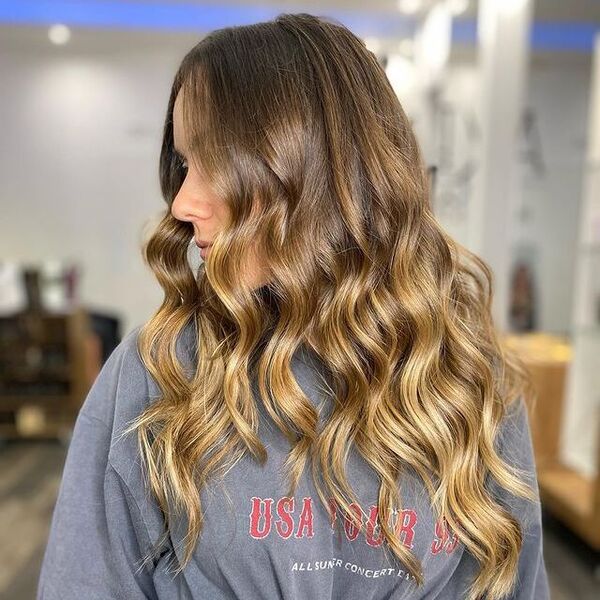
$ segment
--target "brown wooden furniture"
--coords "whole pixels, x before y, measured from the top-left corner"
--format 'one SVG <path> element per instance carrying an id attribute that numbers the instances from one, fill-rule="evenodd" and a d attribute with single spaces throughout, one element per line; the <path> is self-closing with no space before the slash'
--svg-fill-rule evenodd
<path id="1" fill-rule="evenodd" d="M 565 338 L 537 333 L 507 336 L 506 342 L 518 352 L 530 371 L 538 394 L 537 404 L 534 411 L 529 412 L 541 501 L 545 508 L 560 520 L 595 550 L 600 550 L 600 476 L 590 478 L 561 463 L 559 449 L 566 377 L 571 360 L 571 345 Z M 600 466 L 600 443 L 596 462 Z"/>
<path id="2" fill-rule="evenodd" d="M 61 439 L 69 438 L 78 412 L 100 367 L 97 340 L 90 328 L 88 316 L 82 307 L 65 314 L 49 313 L 41 311 L 31 311 L 0 317 L 0 438 L 31 437 L 57 437 Z"/>

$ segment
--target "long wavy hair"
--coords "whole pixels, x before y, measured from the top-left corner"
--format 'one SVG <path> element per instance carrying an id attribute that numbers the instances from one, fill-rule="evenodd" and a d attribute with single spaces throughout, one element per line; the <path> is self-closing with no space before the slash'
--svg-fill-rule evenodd
<path id="1" fill-rule="evenodd" d="M 523 534 L 519 521 L 491 497 L 486 484 L 490 476 L 514 494 L 534 500 L 536 496 L 515 466 L 503 461 L 493 445 L 501 420 L 518 396 L 535 398 L 524 364 L 501 343 L 491 318 L 492 274 L 486 263 L 447 235 L 432 213 L 427 172 L 409 121 L 380 64 L 361 39 L 333 19 L 304 14 L 281 14 L 271 21 L 215 30 L 186 53 L 174 79 L 167 110 L 160 160 L 160 182 L 167 209 L 144 245 L 144 257 L 165 292 L 161 307 L 140 330 L 137 350 L 163 394 L 137 417 L 128 431 L 137 429 L 139 446 L 149 485 L 165 516 L 165 537 L 176 512 L 186 515 L 188 525 L 182 570 L 192 556 L 204 520 L 199 491 L 214 476 L 224 473 L 247 453 L 263 464 L 268 454 L 258 434 L 259 413 L 251 379 L 258 381 L 259 400 L 291 444 L 285 465 L 292 495 L 307 464 L 323 504 L 333 499 L 350 520 L 361 519 L 349 504 L 357 498 L 347 479 L 346 462 L 351 444 L 378 475 L 378 519 L 386 544 L 422 586 L 422 565 L 394 533 L 389 516 L 401 504 L 401 474 L 410 467 L 425 482 L 433 508 L 482 566 L 468 596 L 499 599 L 513 588 Z M 169 208 L 185 177 L 185 169 L 174 149 L 172 112 L 179 91 L 184 96 L 183 113 L 190 153 L 230 211 L 231 222 L 217 235 L 207 259 L 194 272 L 187 258 L 194 227 L 173 217 Z M 321 428 L 317 409 L 296 382 L 291 367 L 291 357 L 301 346 L 315 353 L 326 370 L 333 409 Z M 270 277 L 267 287 L 276 306 L 242 283 L 241 260 L 258 240 Z M 191 326 L 198 340 L 192 372 L 186 371 L 176 354 L 176 341 L 185 326 Z"/>

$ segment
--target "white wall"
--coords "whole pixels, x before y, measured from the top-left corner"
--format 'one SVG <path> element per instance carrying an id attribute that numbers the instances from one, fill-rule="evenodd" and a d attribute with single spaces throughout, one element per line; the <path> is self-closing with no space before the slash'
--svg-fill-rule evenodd
<path id="1" fill-rule="evenodd" d="M 584 160 L 591 68 L 589 60 L 568 64 L 539 63 L 530 71 L 529 106 L 534 107 L 545 171 L 539 174 L 528 164 L 523 169 L 523 198 L 533 237 L 539 248 L 539 266 L 540 328 L 546 331 L 561 334 L 570 334 L 572 322 L 574 274 Z M 523 146 L 524 151 L 530 151 L 537 145 L 533 142 Z"/>
<path id="2" fill-rule="evenodd" d="M 81 296 L 84 306 L 122 316 L 123 334 L 150 317 L 159 304 L 163 294 L 149 269 L 144 265 L 140 251 L 142 235 L 165 207 L 159 191 L 158 162 L 163 124 L 172 78 L 191 41 L 166 37 L 84 31 L 74 33 L 74 48 L 52 46 L 44 41 L 44 30 L 23 29 L 23 42 L 15 29 L 4 38 L 0 50 L 0 132 L 0 199 L 2 206 L 0 257 L 34 264 L 44 258 L 74 259 L 82 265 Z"/>
<path id="3" fill-rule="evenodd" d="M 140 245 L 143 228 L 163 210 L 158 181 L 158 160 L 163 122 L 172 79 L 181 58 L 200 36 L 123 32 L 75 31 L 72 43 L 64 47 L 51 47 L 42 28 L 13 28 L 0 34 L 0 130 L 4 133 L 0 142 L 1 257 L 32 262 L 48 257 L 78 259 L 84 270 L 81 293 L 86 306 L 121 314 L 125 332 L 150 317 L 163 295 L 150 270 L 141 262 Z M 524 162 L 524 200 L 530 220 L 525 226 L 539 256 L 540 326 L 546 331 L 567 333 L 570 329 L 573 266 L 579 204 L 589 81 L 589 60 L 564 59 L 548 61 L 536 60 L 530 69 L 529 104 L 534 107 L 546 172 L 538 175 Z M 470 189 L 464 170 L 477 165 L 476 115 L 472 105 L 478 87 L 473 61 L 453 61 L 443 99 L 446 115 L 438 121 L 452 134 L 446 136 L 442 152 L 448 157 L 450 148 L 453 163 L 440 173 L 439 184 L 445 196 L 439 208 L 448 230 L 459 239 L 464 236 L 464 212 Z M 402 99 L 420 132 L 418 98 L 405 88 Z M 435 153 L 439 141 L 421 140 L 430 153 Z"/>
<path id="4" fill-rule="evenodd" d="M 589 134 L 588 109 L 591 75 L 591 56 L 536 57 L 531 66 L 525 102 L 533 117 L 522 127 L 519 162 L 520 187 L 513 215 L 513 252 L 533 256 L 537 301 L 537 325 L 542 331 L 570 336 L 572 328 L 579 220 L 581 210 L 586 141 Z M 444 92 L 438 100 L 438 127 L 429 132 L 436 139 L 427 139 L 424 145 L 429 160 L 441 166 L 435 204 L 436 214 L 446 229 L 465 244 L 467 236 L 465 225 L 472 180 L 464 175 L 479 166 L 478 115 L 471 98 L 477 98 L 477 72 L 473 63 L 459 61 L 450 66 Z M 597 366 L 597 337 L 581 336 L 573 349 L 582 353 L 569 367 L 569 375 L 577 380 L 570 395 L 565 385 L 564 421 L 561 436 L 561 460 L 590 477 L 596 473 L 597 407 L 597 389 L 595 373 Z M 429 130 L 419 126 L 424 114 L 423 105 L 410 96 L 407 103 L 416 119 L 417 130 L 421 132 Z"/>
<path id="5" fill-rule="evenodd" d="M 526 91 L 526 106 L 533 110 L 533 125 L 527 135 L 522 127 L 520 164 L 521 180 L 513 216 L 513 255 L 523 246 L 534 254 L 538 305 L 538 328 L 547 332 L 566 335 L 570 332 L 573 298 L 574 267 L 587 123 L 587 108 L 590 80 L 590 57 L 565 56 L 548 59 L 538 56 L 531 66 Z M 448 232 L 468 247 L 467 220 L 474 173 L 480 167 L 480 118 L 474 99 L 478 97 L 478 74 L 473 60 L 455 60 L 449 68 L 443 90 L 435 101 L 437 109 L 427 108 L 427 99 L 419 99 L 416 90 L 404 90 L 401 98 L 413 121 L 428 162 L 439 166 L 434 206 L 437 217 Z M 437 121 L 435 127 L 430 127 L 422 121 L 433 118 Z M 543 170 L 536 168 L 537 157 L 541 158 Z"/>

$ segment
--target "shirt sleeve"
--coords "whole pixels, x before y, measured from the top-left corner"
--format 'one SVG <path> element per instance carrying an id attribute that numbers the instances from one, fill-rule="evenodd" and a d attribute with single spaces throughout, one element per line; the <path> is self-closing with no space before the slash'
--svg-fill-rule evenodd
<path id="1" fill-rule="evenodd" d="M 119 599 L 134 600 L 158 597 L 154 591 L 152 567 L 140 565 L 149 543 L 149 537 L 135 499 L 122 478 L 108 460 L 113 430 L 95 409 L 101 407 L 105 414 L 110 414 L 111 399 L 122 364 L 122 347 L 113 352 L 96 379 L 76 420 L 64 467 L 38 583 L 36 600 L 114 600 Z"/>
<path id="2" fill-rule="evenodd" d="M 509 408 L 499 431 L 499 452 L 504 460 L 524 471 L 526 482 L 533 487 L 536 495 L 535 501 L 513 495 L 498 486 L 494 480 L 492 487 L 500 502 L 518 518 L 523 528 L 523 543 L 518 563 L 517 579 L 512 593 L 506 600 L 550 600 L 549 584 L 543 552 L 543 538 L 542 515 L 537 476 L 527 406 L 521 396 Z"/>

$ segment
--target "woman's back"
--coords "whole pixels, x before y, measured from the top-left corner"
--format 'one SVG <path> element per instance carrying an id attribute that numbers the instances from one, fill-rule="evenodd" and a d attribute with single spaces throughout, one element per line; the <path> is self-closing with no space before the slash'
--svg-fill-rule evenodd
<path id="1" fill-rule="evenodd" d="M 160 537 L 164 520 L 144 481 L 135 435 L 120 436 L 128 423 L 159 393 L 137 352 L 138 327 L 124 338 L 102 369 L 78 417 L 63 476 L 39 584 L 37 600 L 116 598 L 264 599 L 359 599 L 416 598 L 462 599 L 478 565 L 456 536 L 434 517 L 424 486 L 410 470 L 401 478 L 402 509 L 394 513 L 394 529 L 402 543 L 422 561 L 425 584 L 419 591 L 407 570 L 382 549 L 376 513 L 378 480 L 371 468 L 351 449 L 347 474 L 368 519 L 363 519 L 361 530 L 331 507 L 322 506 L 307 468 L 293 497 L 287 497 L 283 465 L 290 445 L 262 407 L 259 431 L 269 456 L 264 466 L 245 455 L 220 481 L 214 481 L 201 491 L 205 523 L 192 559 L 177 577 L 170 570 L 175 553 L 180 560 L 187 523 L 177 521 L 157 560 L 140 568 L 142 557 Z M 543 560 L 540 506 L 510 497 L 495 487 L 499 500 L 516 513 L 526 527 L 517 586 L 511 598 L 548 598 L 547 581 Z M 525 404 L 518 402 L 502 427 L 499 443 L 535 479 L 535 471 Z M 322 390 L 322 371 L 312 355 L 302 349 L 293 358 L 293 368 L 297 381 L 325 419 L 330 407 Z M 186 327 L 178 341 L 178 356 L 186 365 L 194 355 L 195 337 L 191 326 Z"/>

